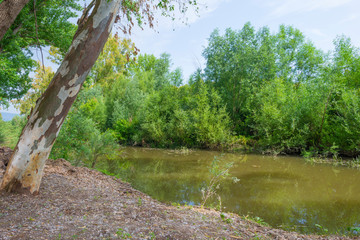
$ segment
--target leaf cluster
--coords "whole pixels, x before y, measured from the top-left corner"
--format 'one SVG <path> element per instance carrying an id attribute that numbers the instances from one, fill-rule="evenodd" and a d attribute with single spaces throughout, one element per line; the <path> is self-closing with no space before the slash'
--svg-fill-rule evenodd
<path id="1" fill-rule="evenodd" d="M 59 49 L 60 54 L 64 55 L 71 43 L 73 37 L 77 27 L 69 20 L 77 16 L 76 12 L 81 9 L 78 0 L 68 0 L 64 1 L 56 0 L 35 0 L 29 2 L 22 10 L 3 38 L 0 42 L 0 104 L 7 104 L 10 99 L 18 99 L 25 94 L 31 85 L 31 81 L 29 74 L 36 66 L 37 63 L 31 59 L 33 54 L 33 49 L 48 46 L 52 46 Z"/>

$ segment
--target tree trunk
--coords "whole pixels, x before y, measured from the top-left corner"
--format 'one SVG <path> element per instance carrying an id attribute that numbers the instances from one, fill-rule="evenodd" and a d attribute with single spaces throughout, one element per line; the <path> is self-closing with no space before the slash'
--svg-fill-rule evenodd
<path id="1" fill-rule="evenodd" d="M 28 122 L 24 128 L 5 173 L 0 189 L 8 191 L 13 191 L 20 188 L 28 190 L 32 193 L 38 193 L 45 163 L 50 153 L 52 147 L 67 114 L 87 76 L 91 68 L 95 62 L 108 38 L 120 6 L 122 0 L 96 0 L 94 8 L 91 14 L 84 23 L 80 23 L 79 28 L 76 33 L 72 43 L 62 63 L 44 94 L 38 99 L 35 107 L 31 113 Z"/>
<path id="2" fill-rule="evenodd" d="M 4 1 L 0 3 L 0 40 L 2 39 L 7 31 L 15 20 L 18 15 L 22 9 L 29 1 L 30 0 L 2 0 Z"/>
<path id="3" fill-rule="evenodd" d="M 95 155 L 93 160 L 91 168 L 94 168 L 96 164 L 98 156 L 99 155 Z"/>

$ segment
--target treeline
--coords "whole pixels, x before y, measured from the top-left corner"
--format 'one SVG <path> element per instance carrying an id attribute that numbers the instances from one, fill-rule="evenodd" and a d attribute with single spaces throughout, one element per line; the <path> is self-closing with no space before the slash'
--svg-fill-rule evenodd
<path id="1" fill-rule="evenodd" d="M 83 164 L 94 167 L 99 159 L 111 160 L 117 158 L 116 151 L 118 144 L 168 148 L 184 147 L 199 148 L 217 148 L 225 144 L 232 136 L 230 129 L 231 121 L 219 94 L 202 80 L 192 84 L 184 84 L 181 69 L 171 70 L 172 66 L 169 54 L 163 54 L 158 58 L 152 55 L 137 55 L 137 50 L 129 40 L 121 40 L 115 36 L 108 40 L 102 53 L 97 61 L 63 125 L 52 151 L 52 157 L 69 159 L 76 164 Z M 50 68 L 43 68 L 39 66 L 37 70 L 33 81 L 32 90 L 21 99 L 15 102 L 22 114 L 27 115 L 50 81 L 53 75 Z M 55 60 L 58 56 L 53 56 Z"/>
<path id="2" fill-rule="evenodd" d="M 227 111 L 232 121 L 232 130 L 236 136 L 243 135 L 248 138 L 255 140 L 256 146 L 264 150 L 269 149 L 276 152 L 297 153 L 313 152 L 326 155 L 339 153 L 350 156 L 356 156 L 359 152 L 360 142 L 359 138 L 360 122 L 359 108 L 360 64 L 359 49 L 351 45 L 350 39 L 342 35 L 334 40 L 335 51 L 326 53 L 318 49 L 298 30 L 290 26 L 281 26 L 277 34 L 271 34 L 267 26 L 256 31 L 248 22 L 241 30 L 235 31 L 228 29 L 223 36 L 216 29 L 209 38 L 209 46 L 203 51 L 207 64 L 202 76 L 208 84 L 218 91 L 227 107 Z"/>
<path id="3" fill-rule="evenodd" d="M 185 84 L 180 68 L 174 71 L 169 54 L 163 54 L 157 58 L 152 55 L 137 55 L 137 50 L 129 40 L 121 40 L 115 36 L 109 39 L 101 55 L 90 73 L 86 82 L 64 124 L 53 149 L 52 157 L 61 157 L 94 166 L 99 158 L 105 155 L 110 162 L 117 144 L 170 148 L 186 147 L 191 148 L 233 149 L 242 145 L 255 150 L 283 153 L 337 155 L 357 156 L 359 152 L 360 112 L 359 86 L 360 82 L 360 63 L 359 50 L 353 46 L 348 38 L 341 36 L 334 40 L 335 50 L 326 54 L 318 49 L 298 30 L 289 26 L 281 26 L 278 32 L 273 35 L 267 27 L 257 30 L 247 22 L 241 30 L 236 31 L 229 29 L 222 35 L 217 29 L 212 33 L 203 54 L 206 60 L 206 68 L 197 70 Z M 23 98 L 15 102 L 23 114 L 27 114 L 53 76 L 52 69 L 39 67 L 34 78 L 32 90 Z M 53 60 L 62 58 L 53 51 Z"/>

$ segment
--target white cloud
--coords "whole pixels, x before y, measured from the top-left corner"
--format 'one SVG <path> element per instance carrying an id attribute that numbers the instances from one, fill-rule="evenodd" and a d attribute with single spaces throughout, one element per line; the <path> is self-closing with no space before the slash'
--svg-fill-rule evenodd
<path id="1" fill-rule="evenodd" d="M 327 10 L 345 5 L 355 0 L 296 0 L 257 0 L 262 6 L 273 8 L 273 11 L 269 15 L 276 17 L 281 17 L 287 15 L 302 13 L 306 12 L 310 12 L 318 10 Z"/>

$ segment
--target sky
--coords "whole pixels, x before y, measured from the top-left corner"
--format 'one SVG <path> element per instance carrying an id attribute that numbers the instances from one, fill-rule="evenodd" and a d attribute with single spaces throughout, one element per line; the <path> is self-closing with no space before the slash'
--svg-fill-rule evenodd
<path id="1" fill-rule="evenodd" d="M 174 68 L 179 67 L 183 70 L 183 75 L 186 83 L 188 78 L 196 69 L 205 67 L 205 60 L 202 56 L 202 52 L 207 45 L 208 38 L 213 30 L 218 28 L 221 34 L 228 28 L 235 30 L 240 30 L 246 22 L 250 22 L 256 29 L 266 26 L 274 33 L 278 31 L 280 24 L 290 25 L 302 31 L 306 37 L 318 47 L 326 52 L 333 49 L 333 40 L 339 35 L 344 35 L 351 38 L 353 45 L 360 47 L 360 0 L 198 0 L 200 10 L 198 14 L 190 10 L 182 20 L 186 20 L 188 24 L 183 24 L 181 20 L 173 21 L 169 18 L 157 16 L 158 22 L 154 29 L 146 29 L 135 28 L 130 37 L 142 53 L 153 54 L 158 57 L 163 52 L 170 53 Z M 34 58 L 40 61 L 40 54 L 35 52 Z M 55 72 L 56 66 L 46 61 L 46 65 L 51 65 Z M 10 107 L 7 112 L 17 112 L 14 108 Z"/>
<path id="2" fill-rule="evenodd" d="M 156 31 L 147 29 L 143 31 L 138 29 L 132 34 L 131 38 L 139 49 L 141 53 L 148 53 L 158 56 L 162 53 L 165 52 L 170 54 L 175 67 L 182 68 L 185 80 L 199 67 L 205 68 L 205 61 L 202 55 L 203 50 L 207 45 L 207 41 L 212 31 L 217 27 L 222 34 L 228 28 L 235 30 L 240 30 L 246 22 L 250 22 L 256 29 L 267 25 L 273 33 L 277 32 L 281 24 L 290 25 L 302 31 L 308 40 L 312 41 L 316 46 L 326 52 L 333 49 L 333 41 L 337 35 L 345 35 L 351 38 L 354 45 L 360 47 L 360 0 L 203 0 L 199 1 L 201 9 L 198 17 L 192 12 L 188 13 L 188 25 L 182 24 L 178 21 L 173 23 L 170 19 L 160 18 Z"/>

